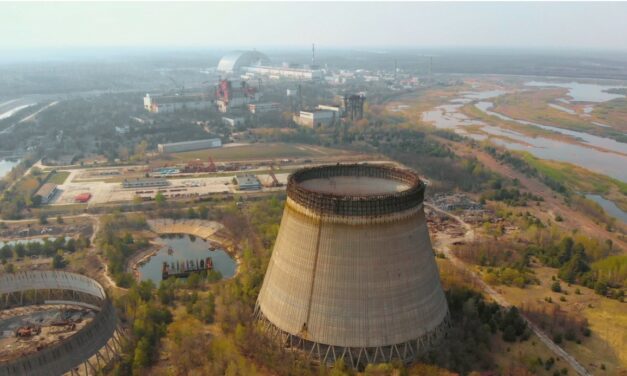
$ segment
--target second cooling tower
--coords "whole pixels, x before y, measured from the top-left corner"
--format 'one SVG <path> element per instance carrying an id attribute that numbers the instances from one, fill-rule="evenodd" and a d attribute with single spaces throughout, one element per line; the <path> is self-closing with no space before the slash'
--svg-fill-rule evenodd
<path id="1" fill-rule="evenodd" d="M 430 347 L 443 336 L 448 326 L 448 309 L 431 246 L 423 208 L 424 184 L 413 171 L 374 165 L 336 165 L 301 169 L 290 176 L 287 189 L 288 195 L 277 239 L 257 303 L 256 314 L 271 332 L 282 338 L 286 345 L 299 348 L 323 362 L 331 363 L 341 358 L 356 368 L 368 363 L 388 362 L 395 358 L 407 362 Z"/>

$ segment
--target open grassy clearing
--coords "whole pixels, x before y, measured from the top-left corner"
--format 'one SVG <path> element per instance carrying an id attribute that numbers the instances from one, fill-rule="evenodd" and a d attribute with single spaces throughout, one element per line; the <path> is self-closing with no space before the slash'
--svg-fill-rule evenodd
<path id="1" fill-rule="evenodd" d="M 627 98 L 622 98 L 620 99 L 616 99 L 598 104 L 594 108 L 591 114 L 592 118 L 600 123 L 609 125 L 623 132 L 627 132 Z"/>
<path id="2" fill-rule="evenodd" d="M 530 125 L 521 124 L 513 121 L 509 121 L 499 118 L 496 116 L 487 114 L 477 108 L 472 102 L 461 107 L 460 112 L 472 119 L 480 120 L 494 126 L 519 132 L 531 137 L 536 137 L 540 136 L 555 139 L 560 141 L 573 143 L 575 142 L 571 137 Z M 517 139 L 516 143 L 521 143 Z M 489 136 L 493 137 L 495 136 L 491 135 Z"/>
<path id="3" fill-rule="evenodd" d="M 388 103 L 383 110 L 383 115 L 391 117 L 397 117 L 402 116 L 406 124 L 410 124 L 413 126 L 426 126 L 430 127 L 432 126 L 422 121 L 422 113 L 431 110 L 435 107 L 442 105 L 459 96 L 462 91 L 472 90 L 472 86 L 468 84 L 461 84 L 447 87 L 439 87 L 420 91 Z"/>
<path id="4" fill-rule="evenodd" d="M 261 159 L 275 159 L 294 158 L 317 157 L 326 157 L 347 154 L 351 154 L 343 151 L 317 146 L 302 145 L 294 144 L 272 143 L 267 144 L 255 144 L 194 151 L 171 154 L 171 158 L 177 162 L 183 162 L 196 159 L 206 160 L 210 155 L 214 161 L 239 161 Z"/>
<path id="5" fill-rule="evenodd" d="M 553 366 L 548 370 L 538 364 L 538 358 L 545 362 L 550 358 L 555 356 L 540 340 L 536 335 L 532 333 L 528 340 L 521 342 L 505 342 L 500 335 L 492 335 L 490 346 L 491 357 L 500 372 L 506 372 L 515 369 L 528 369 L 533 370 L 533 374 L 538 375 L 547 376 L 552 375 L 555 370 L 567 369 L 569 375 L 575 375 L 576 373 L 564 360 L 557 360 Z M 461 285 L 480 293 L 481 289 L 474 278 L 472 278 L 469 271 L 460 269 L 453 265 L 448 259 L 440 258 L 436 258 L 443 286 L 447 289 L 457 285 Z"/>
<path id="6" fill-rule="evenodd" d="M 590 123 L 594 120 L 584 118 L 579 114 L 571 114 L 549 106 L 549 104 L 566 95 L 567 89 L 555 88 L 548 89 L 532 90 L 512 93 L 497 97 L 494 100 L 495 107 L 493 111 L 506 115 L 513 118 L 530 121 L 538 123 L 597 135 L 611 138 L 621 141 L 627 141 L 627 137 L 623 132 L 610 127 L 603 127 Z M 604 113 L 608 114 L 614 110 L 606 107 Z M 559 105 L 563 107 L 568 105 L 561 103 Z M 598 119 L 601 123 L 606 119 Z"/>
<path id="7" fill-rule="evenodd" d="M 627 211 L 627 183 L 625 183 L 602 174 L 595 173 L 578 166 L 567 163 L 540 159 L 535 157 L 529 153 L 523 152 L 516 152 L 529 164 L 534 167 L 544 175 L 569 187 L 579 192 L 594 193 L 599 194 L 616 203 L 622 210 Z"/>
<path id="8" fill-rule="evenodd" d="M 593 290 L 580 286 L 568 286 L 562 282 L 562 288 L 568 294 L 552 292 L 550 287 L 553 282 L 551 277 L 557 275 L 557 270 L 553 268 L 534 266 L 535 275 L 540 281 L 540 285 L 531 285 L 523 289 L 515 287 L 500 285 L 497 288 L 511 303 L 519 307 L 533 305 L 541 307 L 552 308 L 557 305 L 563 310 L 573 315 L 587 319 L 592 333 L 590 337 L 581 337 L 581 345 L 571 341 L 563 341 L 561 345 L 579 361 L 594 374 L 617 375 L 627 371 L 627 303 L 623 303 L 597 295 Z M 602 363 L 606 369 L 604 373 L 601 369 Z M 546 301 L 547 296 L 551 298 L 551 303 Z M 580 294 L 574 292 L 579 288 Z M 567 301 L 559 301 L 561 297 Z"/>
<path id="9" fill-rule="evenodd" d="M 70 172 L 68 171 L 53 171 L 49 176 L 47 180 L 48 183 L 53 183 L 59 185 L 64 184 L 67 178 L 70 174 Z"/>

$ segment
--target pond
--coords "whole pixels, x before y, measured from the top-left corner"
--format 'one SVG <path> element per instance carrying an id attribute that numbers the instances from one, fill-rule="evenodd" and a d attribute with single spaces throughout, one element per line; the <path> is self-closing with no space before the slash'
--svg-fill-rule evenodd
<path id="1" fill-rule="evenodd" d="M 178 263 L 182 264 L 190 261 L 194 262 L 211 258 L 214 270 L 219 271 L 224 278 L 229 278 L 235 275 L 236 269 L 236 263 L 230 255 L 223 249 L 210 250 L 214 245 L 210 242 L 191 235 L 176 234 L 172 235 L 164 235 L 158 240 L 164 245 L 147 262 L 138 267 L 140 281 L 151 280 L 158 285 L 162 279 L 162 273 L 163 263 L 166 262 L 171 265 Z"/>
<path id="2" fill-rule="evenodd" d="M 609 215 L 616 218 L 624 223 L 627 223 L 627 212 L 625 212 L 612 201 L 606 199 L 599 195 L 593 194 L 586 194 L 586 198 L 594 201 L 600 205 L 605 211 Z"/>

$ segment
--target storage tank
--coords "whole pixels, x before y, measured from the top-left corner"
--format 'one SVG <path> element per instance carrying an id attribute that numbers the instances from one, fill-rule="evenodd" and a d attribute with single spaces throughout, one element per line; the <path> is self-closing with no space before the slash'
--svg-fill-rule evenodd
<path id="1" fill-rule="evenodd" d="M 277 239 L 257 302 L 255 313 L 266 328 L 288 346 L 302 349 L 310 356 L 324 363 L 332 363 L 342 357 L 347 364 L 357 368 L 369 363 L 388 362 L 396 358 L 409 363 L 419 354 L 430 348 L 443 337 L 449 324 L 448 310 L 429 236 L 423 208 L 425 185 L 414 171 L 379 165 L 353 164 L 312 167 L 299 170 L 288 178 L 287 199 Z"/>

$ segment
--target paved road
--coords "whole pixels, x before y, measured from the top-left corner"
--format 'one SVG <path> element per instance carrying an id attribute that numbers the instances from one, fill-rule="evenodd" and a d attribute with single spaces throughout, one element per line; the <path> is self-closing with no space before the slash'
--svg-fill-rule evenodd
<path id="1" fill-rule="evenodd" d="M 471 269 L 462 261 L 453 254 L 450 249 L 450 245 L 454 242 L 462 240 L 469 241 L 473 239 L 475 235 L 472 226 L 464 221 L 458 216 L 425 203 L 425 206 L 435 211 L 450 217 L 454 219 L 458 222 L 467 230 L 463 237 L 450 238 L 444 244 L 441 250 L 452 264 L 458 268 L 468 271 L 478 284 L 495 302 L 504 307 L 508 307 L 512 306 L 502 295 L 481 279 L 479 275 Z M 592 376 L 575 358 L 554 342 L 538 327 L 534 324 L 526 317 L 522 315 L 529 326 L 539 338 L 554 354 L 563 359 L 581 376 Z"/>

